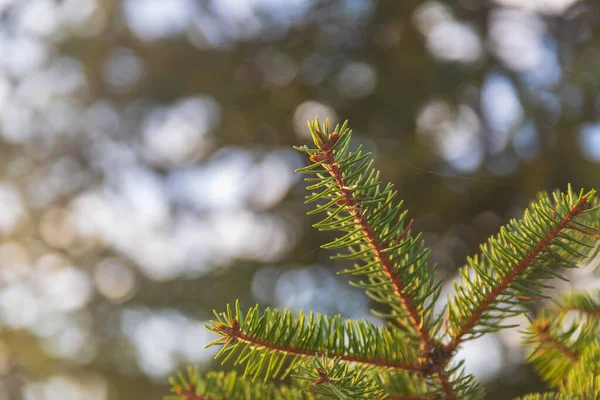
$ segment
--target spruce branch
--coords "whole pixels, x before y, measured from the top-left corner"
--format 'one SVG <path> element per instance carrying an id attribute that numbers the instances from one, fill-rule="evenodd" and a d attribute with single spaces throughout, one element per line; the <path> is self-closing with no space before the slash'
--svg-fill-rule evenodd
<path id="1" fill-rule="evenodd" d="M 575 267 L 577 262 L 586 258 L 586 251 L 595 246 L 596 239 L 590 235 L 583 234 L 575 224 L 580 216 L 584 223 L 584 211 L 589 207 L 594 191 L 575 196 L 570 189 L 566 194 L 554 194 L 554 201 L 545 196 L 531 206 L 525 213 L 521 221 L 512 220 L 506 227 L 502 228 L 499 235 L 481 246 L 481 257 L 476 256 L 468 259 L 468 265 L 461 270 L 461 281 L 455 283 L 456 295 L 448 303 L 449 336 L 451 340 L 446 346 L 449 351 L 454 351 L 462 342 L 505 327 L 501 324 L 503 319 L 522 313 L 524 304 L 545 296 L 540 291 L 548 287 L 543 282 L 548 279 L 561 276 L 553 270 L 554 266 L 569 268 Z"/>
<path id="2" fill-rule="evenodd" d="M 443 371 L 441 371 L 437 373 L 437 375 L 441 384 L 443 393 L 444 393 L 447 400 L 454 400 L 456 399 L 456 395 L 455 390 L 452 384 L 449 379 L 448 375 Z"/>
<path id="3" fill-rule="evenodd" d="M 532 322 L 524 333 L 524 337 L 523 344 L 531 346 L 531 348 L 528 359 L 532 364 L 534 368 L 541 378 L 553 387 L 557 387 L 565 377 L 567 372 L 572 368 L 579 359 L 579 350 L 582 346 L 581 339 L 578 346 L 577 340 L 579 331 L 577 322 L 570 324 L 564 329 L 563 319 L 552 322 L 549 317 L 542 315 Z"/>
<path id="4" fill-rule="evenodd" d="M 448 400 L 465 399 L 484 399 L 484 394 L 483 389 L 476 383 L 473 376 L 464 374 L 462 369 L 463 363 L 461 362 L 455 365 L 447 366 L 447 371 L 441 371 L 431 376 L 425 376 L 421 374 L 392 372 L 385 374 L 380 374 L 379 378 L 381 382 L 380 385 L 385 388 L 391 399 L 413 398 L 418 399 L 444 399 Z"/>
<path id="5" fill-rule="evenodd" d="M 436 388 L 433 386 L 429 377 L 424 377 L 423 375 L 406 372 L 389 371 L 378 375 L 377 379 L 379 386 L 383 388 L 388 395 L 390 400 L 397 399 L 420 399 L 425 400 L 438 398 L 435 392 Z"/>
<path id="6" fill-rule="evenodd" d="M 326 356 L 333 359 L 338 358 L 344 361 L 382 371 L 393 369 L 421 372 L 422 366 L 418 361 L 418 352 L 406 344 L 399 332 L 383 328 L 379 328 L 365 321 L 344 320 L 340 317 L 329 317 L 311 313 L 306 315 L 300 311 L 298 318 L 293 318 L 291 312 L 266 309 L 262 315 L 257 305 L 244 315 L 236 304 L 235 316 L 229 306 L 224 314 L 216 314 L 217 320 L 211 322 L 206 328 L 222 336 L 207 346 L 218 345 L 224 346 L 215 357 L 223 357 L 223 362 L 233 357 L 236 364 L 245 364 L 245 375 L 257 376 L 264 375 L 264 379 L 279 376 L 285 377 L 299 364 L 311 361 L 316 356 Z"/>
<path id="7" fill-rule="evenodd" d="M 588 345 L 582 352 L 579 360 L 575 365 L 568 373 L 559 390 L 563 393 L 568 393 L 574 395 L 580 399 L 600 399 L 600 342 L 597 340 Z"/>
<path id="8" fill-rule="evenodd" d="M 588 294 L 584 293 L 567 293 L 558 301 L 553 309 L 544 311 L 534 320 L 530 324 L 524 333 L 524 344 L 531 347 L 528 359 L 542 379 L 552 387 L 568 391 L 573 385 L 569 380 L 581 375 L 584 368 L 587 373 L 594 372 L 589 358 L 600 357 L 600 353 L 594 352 L 598 345 L 600 321 L 596 317 L 590 318 L 586 313 L 573 316 L 570 307 L 578 304 L 583 299 L 586 309 L 590 304 Z M 597 375 L 600 370 L 597 370 L 593 375 Z"/>
<path id="9" fill-rule="evenodd" d="M 440 398 L 448 400 L 471 399 L 471 400 L 484 399 L 485 395 L 483 388 L 477 383 L 472 375 L 466 374 L 464 373 L 463 366 L 464 362 L 461 361 L 453 365 L 449 365 L 445 365 L 445 369 L 437 373 L 441 386 L 436 393 L 439 399 Z M 446 362 L 450 364 L 450 359 Z"/>
<path id="10" fill-rule="evenodd" d="M 600 290 L 596 289 L 597 290 L 586 292 L 571 292 L 566 294 L 562 297 L 562 301 L 558 305 L 558 309 L 562 311 L 575 311 L 586 317 L 600 320 Z"/>
<path id="11" fill-rule="evenodd" d="M 441 281 L 434 279 L 434 269 L 428 266 L 429 252 L 419 234 L 413 235 L 412 224 L 390 184 L 383 186 L 369 153 L 348 150 L 351 134 L 346 123 L 330 132 L 327 121 L 322 127 L 317 119 L 308 126 L 317 148 L 296 147 L 308 154 L 312 164 L 298 171 L 310 174 L 307 201 L 318 205 L 307 214 L 326 213 L 324 219 L 314 225 L 318 230 L 343 232 L 340 237 L 322 247 L 347 249 L 346 253 L 334 255 L 332 259 L 355 260 L 353 267 L 342 272 L 356 277 L 353 284 L 364 289 L 370 298 L 389 307 L 389 312 L 380 315 L 388 321 L 387 327 L 377 327 L 365 321 L 346 320 L 342 318 L 267 309 L 261 311 L 257 305 L 244 314 L 237 303 L 233 312 L 230 306 L 206 326 L 220 337 L 207 346 L 223 346 L 215 357 L 244 367 L 243 378 L 232 374 L 208 374 L 201 378 L 196 369 L 172 381 L 174 394 L 166 400 L 254 399 L 281 400 L 324 398 L 343 400 L 362 399 L 391 400 L 484 399 L 484 392 L 472 376 L 464 373 L 463 361 L 454 359 L 457 349 L 463 342 L 506 327 L 505 319 L 523 313 L 527 304 L 546 297 L 549 279 L 563 278 L 556 267 L 572 268 L 589 263 L 600 251 L 600 201 L 594 198 L 595 191 L 573 193 L 570 187 L 566 193 L 543 195 L 527 209 L 521 221 L 513 220 L 481 247 L 481 254 L 468 258 L 466 266 L 460 270 L 460 281 L 455 282 L 455 293 L 441 314 L 433 311 L 441 290 Z M 559 302 L 552 319 L 544 314 L 532 322 L 525 333 L 525 343 L 531 346 L 530 359 L 537 371 L 558 392 L 530 395 L 521 399 L 536 400 L 600 399 L 600 292 L 569 295 Z M 277 387 L 272 384 L 255 384 L 254 380 L 288 376 L 293 371 L 292 377 L 303 386 Z M 569 322 L 574 310 L 578 318 Z"/>
<path id="12" fill-rule="evenodd" d="M 331 359 L 324 356 L 316 356 L 310 363 L 299 366 L 300 374 L 293 376 L 298 380 L 306 382 L 306 389 L 312 394 L 326 399 L 349 400 L 382 400 L 388 397 L 371 374 L 366 369 L 356 368 L 350 368 L 350 364 L 342 361 L 339 357 Z"/>
<path id="13" fill-rule="evenodd" d="M 321 127 L 319 121 L 309 122 L 309 128 L 317 149 L 310 149 L 305 146 L 296 148 L 308 153 L 313 164 L 297 171 L 317 175 L 306 180 L 315 183 L 306 189 L 311 190 L 322 190 L 307 197 L 307 204 L 322 199 L 326 202 L 308 214 L 326 212 L 326 218 L 313 226 L 321 230 L 336 230 L 346 232 L 344 236 L 322 247 L 327 248 L 347 247 L 350 253 L 331 257 L 338 259 L 353 259 L 361 262 L 345 273 L 365 278 L 353 284 L 366 290 L 368 295 L 376 301 L 388 305 L 392 311 L 384 316 L 405 328 L 406 333 L 418 340 L 422 351 L 428 353 L 435 345 L 434 336 L 440 321 L 433 316 L 433 306 L 440 293 L 441 281 L 435 282 L 433 270 L 427 266 L 429 250 L 425 248 L 419 236 L 413 237 L 410 231 L 412 220 L 406 224 L 406 212 L 401 211 L 401 204 L 394 203 L 397 192 L 392 190 L 392 185 L 383 186 L 379 180 L 379 172 L 371 168 L 372 162 L 370 153 L 363 154 L 360 148 L 353 152 L 348 151 L 351 132 L 347 127 L 347 122 L 330 133 L 328 123 Z"/>
<path id="14" fill-rule="evenodd" d="M 210 372 L 205 375 L 200 374 L 197 367 L 188 367 L 185 372 L 179 371 L 177 377 L 170 379 L 172 395 L 165 396 L 163 400 L 248 400 L 252 399 L 271 400 L 309 400 L 313 398 L 309 393 L 305 393 L 299 388 L 282 385 L 277 387 L 271 384 L 255 383 L 239 377 L 235 371 L 227 373 L 221 372 Z"/>
<path id="15" fill-rule="evenodd" d="M 568 394 L 549 392 L 545 393 L 541 393 L 531 394 L 520 397 L 514 400 L 584 400 L 579 397 L 574 395 Z"/>
<path id="16" fill-rule="evenodd" d="M 532 324 L 532 327 L 537 337 L 537 342 L 543 345 L 554 349 L 563 356 L 573 362 L 577 362 L 579 358 L 579 354 L 563 341 L 564 337 L 565 336 L 569 337 L 571 332 L 564 334 L 560 338 L 553 335 L 550 329 L 550 320 L 545 319 Z"/>

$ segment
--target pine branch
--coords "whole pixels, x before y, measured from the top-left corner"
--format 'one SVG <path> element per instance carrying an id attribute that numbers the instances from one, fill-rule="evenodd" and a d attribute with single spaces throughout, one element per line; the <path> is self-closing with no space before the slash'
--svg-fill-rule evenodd
<path id="1" fill-rule="evenodd" d="M 417 374 L 406 372 L 399 372 L 392 371 L 385 373 L 376 376 L 380 387 L 384 388 L 390 400 L 411 399 L 417 399 L 426 400 L 439 398 L 436 393 L 436 388 L 432 385 L 431 378 Z"/>
<path id="2" fill-rule="evenodd" d="M 460 361 L 454 365 L 446 365 L 444 370 L 437 373 L 440 380 L 441 386 L 440 390 L 436 393 L 438 397 L 448 400 L 458 400 L 467 399 L 476 400 L 485 398 L 485 394 L 483 388 L 477 383 L 472 375 L 468 375 L 464 373 L 463 366 L 464 362 Z"/>
<path id="3" fill-rule="evenodd" d="M 553 335 L 550 329 L 550 321 L 546 319 L 541 321 L 535 321 L 537 322 L 531 325 L 537 337 L 537 342 L 545 346 L 554 349 L 564 357 L 568 359 L 573 363 L 579 361 L 579 354 L 575 351 L 560 338 L 553 336 Z M 568 334 L 564 336 L 571 336 Z"/>
<path id="4" fill-rule="evenodd" d="M 319 229 L 345 231 L 345 235 L 322 247 L 327 248 L 347 247 L 350 253 L 332 257 L 338 259 L 356 259 L 364 263 L 344 272 L 367 279 L 354 284 L 365 289 L 368 295 L 376 301 L 391 306 L 392 312 L 381 316 L 397 321 L 408 339 L 416 338 L 421 356 L 422 372 L 427 375 L 434 373 L 440 375 L 450 355 L 438 341 L 435 335 L 441 327 L 441 316 L 433 315 L 433 308 L 440 293 L 441 281 L 435 282 L 433 270 L 428 266 L 427 260 L 429 253 L 418 236 L 412 237 L 411 232 L 412 220 L 406 224 L 406 212 L 401 210 L 401 204 L 393 204 L 397 193 L 390 184 L 383 188 L 378 178 L 379 173 L 371 168 L 370 153 L 362 154 L 360 147 L 356 152 L 348 152 L 348 146 L 351 135 L 345 124 L 330 134 L 327 123 L 321 128 L 317 119 L 309 128 L 317 149 L 297 148 L 308 153 L 313 164 L 298 171 L 316 175 L 316 178 L 306 178 L 310 182 L 316 182 L 308 190 L 322 189 L 307 198 L 307 203 L 325 199 L 325 203 L 309 213 L 327 212 L 327 218 L 313 226 Z M 444 393 L 450 398 L 454 398 L 453 386 L 447 382 Z"/>
<path id="5" fill-rule="evenodd" d="M 412 222 L 405 223 L 406 213 L 401 211 L 401 204 L 393 204 L 397 193 L 392 190 L 392 185 L 382 186 L 378 178 L 380 174 L 371 168 L 370 153 L 362 154 L 360 147 L 356 152 L 347 152 L 351 133 L 345 124 L 330 134 L 327 122 L 322 128 L 317 120 L 308 124 L 317 149 L 309 149 L 305 146 L 297 148 L 308 153 L 313 164 L 298 171 L 316 175 L 316 178 L 306 178 L 311 182 L 316 182 L 308 190 L 323 189 L 307 198 L 308 203 L 323 199 L 327 202 L 310 213 L 327 212 L 327 218 L 314 226 L 322 230 L 340 230 L 348 233 L 323 248 L 347 247 L 350 252 L 332 258 L 360 260 L 364 263 L 344 272 L 357 276 L 366 277 L 366 281 L 361 280 L 354 285 L 364 288 L 369 296 L 375 300 L 391 307 L 392 312 L 384 316 L 399 323 L 409 335 L 417 338 L 422 351 L 426 352 L 435 346 L 434 333 L 440 321 L 433 316 L 433 305 L 439 296 L 441 282 L 435 282 L 433 272 L 427 265 L 429 250 L 425 249 L 419 237 L 412 237 L 410 230 Z"/>
<path id="6" fill-rule="evenodd" d="M 581 353 L 579 360 L 569 372 L 560 387 L 560 391 L 564 393 L 568 393 L 576 396 L 581 399 L 600 399 L 600 342 L 596 340 L 587 345 Z"/>
<path id="7" fill-rule="evenodd" d="M 297 319 L 292 318 L 291 312 L 266 309 L 261 316 L 258 306 L 251 308 L 244 317 L 237 304 L 234 316 L 229 305 L 225 314 L 215 314 L 218 318 L 206 327 L 222 337 L 208 345 L 223 345 L 216 358 L 224 357 L 223 362 L 234 357 L 237 364 L 246 364 L 245 375 L 257 376 L 263 374 L 265 379 L 278 376 L 286 377 L 297 364 L 310 361 L 315 355 L 336 358 L 382 371 L 392 369 L 396 369 L 421 372 L 422 366 L 418 361 L 417 350 L 407 346 L 399 332 L 383 328 L 379 328 L 365 321 L 344 320 L 340 317 L 329 317 L 311 313 L 308 316 L 300 312 Z"/>
<path id="8" fill-rule="evenodd" d="M 515 400 L 582 400 L 580 397 L 569 394 L 556 393 L 552 392 L 546 392 L 548 393 L 543 393 L 531 394 L 516 398 Z"/>
<path id="9" fill-rule="evenodd" d="M 179 371 L 176 378 L 170 379 L 171 387 L 171 391 L 176 394 L 165 396 L 163 400 L 245 400 L 253 399 L 270 400 L 309 400 L 313 398 L 309 393 L 304 393 L 301 389 L 282 385 L 277 387 L 273 385 L 260 384 L 251 382 L 237 376 L 236 372 L 222 373 L 224 372 L 210 372 L 204 376 L 200 374 L 197 367 L 188 367 L 185 373 Z"/>
<path id="10" fill-rule="evenodd" d="M 344 400 L 382 400 L 387 397 L 384 391 L 366 370 L 358 368 L 350 368 L 350 364 L 345 362 L 338 358 L 330 359 L 324 356 L 320 357 L 315 357 L 309 364 L 299 366 L 301 374 L 294 376 L 298 380 L 307 382 L 307 390 L 311 393 L 320 398 Z"/>
<path id="11" fill-rule="evenodd" d="M 351 133 L 345 124 L 330 133 L 327 122 L 322 128 L 318 121 L 308 124 L 317 149 L 296 148 L 307 153 L 312 164 L 299 170 L 311 175 L 307 203 L 322 202 L 308 214 L 326 213 L 326 217 L 314 225 L 317 229 L 343 232 L 342 236 L 322 248 L 346 248 L 348 252 L 331 258 L 356 260 L 353 268 L 343 272 L 358 277 L 353 284 L 364 289 L 372 299 L 391 308 L 384 316 L 391 323 L 383 329 L 369 323 L 313 314 L 293 316 L 290 311 L 252 308 L 244 315 L 236 302 L 235 312 L 229 307 L 206 327 L 221 337 L 209 344 L 222 346 L 216 357 L 245 367 L 244 377 L 239 379 L 235 374 L 210 374 L 201 378 L 196 369 L 172 381 L 174 394 L 166 400 L 266 399 L 277 400 L 325 398 L 343 400 L 373 399 L 382 400 L 484 399 L 484 393 L 473 377 L 464 373 L 462 361 L 453 358 L 462 342 L 505 328 L 504 319 L 523 313 L 525 305 L 544 296 L 547 279 L 562 278 L 555 267 L 574 268 L 595 257 L 600 251 L 600 201 L 593 198 L 596 191 L 555 193 L 552 199 L 545 195 L 527 209 L 521 221 L 513 220 L 481 248 L 481 254 L 470 258 L 460 272 L 461 281 L 454 284 L 456 293 L 449 301 L 442 316 L 433 311 L 441 290 L 441 281 L 434 280 L 434 270 L 427 265 L 429 253 L 419 235 L 412 236 L 412 221 L 407 219 L 392 185 L 382 186 L 369 153 L 348 150 Z M 525 342 L 533 346 L 530 358 L 537 370 L 560 393 L 545 393 L 522 398 L 530 400 L 600 399 L 600 347 L 598 335 L 600 323 L 600 297 L 600 292 L 567 296 L 559 305 L 557 318 L 540 317 L 527 329 Z M 288 376 L 294 370 L 296 380 L 303 381 L 307 391 L 303 393 L 300 387 L 276 387 L 271 384 L 255 384 L 253 380 L 260 376 L 265 379 Z M 570 324 L 565 323 L 569 311 L 577 311 L 581 317 Z"/>
<path id="12" fill-rule="evenodd" d="M 600 319 L 600 290 L 597 289 L 591 292 L 571 292 L 564 295 L 558 306 L 559 310 L 564 311 L 575 311 L 589 318 Z"/>
<path id="13" fill-rule="evenodd" d="M 437 373 L 439 379 L 442 386 L 442 390 L 447 400 L 456 400 L 456 394 L 453 386 L 449 379 L 448 375 L 445 372 L 441 371 Z"/>
<path id="14" fill-rule="evenodd" d="M 529 344 L 533 346 L 528 358 L 536 371 L 544 381 L 548 382 L 550 386 L 557 387 L 565 377 L 565 375 L 579 359 L 579 354 L 573 349 L 572 342 L 572 335 L 576 329 L 576 325 L 572 325 L 566 332 L 562 332 L 559 327 L 551 325 L 550 319 L 543 317 L 533 322 L 525 333 L 524 344 Z"/>
<path id="15" fill-rule="evenodd" d="M 398 374 L 392 373 L 380 375 L 381 386 L 385 388 L 386 392 L 390 395 L 390 399 L 398 398 L 435 399 L 456 400 L 468 399 L 475 400 L 484 398 L 484 391 L 475 381 L 473 376 L 464 374 L 462 368 L 463 362 L 457 364 L 449 367 L 447 371 L 441 371 L 431 376 L 426 376 L 408 373 L 402 373 Z"/>
<path id="16" fill-rule="evenodd" d="M 478 337 L 487 332 L 495 331 L 505 327 L 500 323 L 503 319 L 520 314 L 523 310 L 522 306 L 537 298 L 544 297 L 540 290 L 549 287 L 541 283 L 549 278 L 560 277 L 553 269 L 554 265 L 569 268 L 575 267 L 577 262 L 586 258 L 586 251 L 595 246 L 596 239 L 591 235 L 582 233 L 576 219 L 581 216 L 581 223 L 586 220 L 582 217 L 588 207 L 595 192 L 581 193 L 576 200 L 569 187 L 568 193 L 560 195 L 555 194 L 553 203 L 547 196 L 542 198 L 525 211 L 522 221 L 512 220 L 497 236 L 481 246 L 482 257 L 468 258 L 468 266 L 461 270 L 462 281 L 455 284 L 456 294 L 448 305 L 449 334 L 451 340 L 446 347 L 450 353 L 464 341 Z"/>
<path id="17" fill-rule="evenodd" d="M 568 372 L 572 370 L 581 359 L 581 354 L 598 339 L 598 324 L 594 321 L 588 321 L 580 319 L 570 320 L 568 313 L 560 312 L 550 317 L 544 312 L 537 319 L 533 321 L 524 333 L 524 344 L 532 346 L 528 359 L 543 380 L 553 387 L 557 387 L 564 383 Z"/>

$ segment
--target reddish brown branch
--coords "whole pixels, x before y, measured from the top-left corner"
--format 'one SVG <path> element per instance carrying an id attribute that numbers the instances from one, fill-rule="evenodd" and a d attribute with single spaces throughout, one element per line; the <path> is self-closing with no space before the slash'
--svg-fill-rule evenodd
<path id="1" fill-rule="evenodd" d="M 446 347 L 450 354 L 461 343 L 463 336 L 469 332 L 476 324 L 479 319 L 483 314 L 497 298 L 500 294 L 504 292 L 516 278 L 520 274 L 525 270 L 544 249 L 548 247 L 552 240 L 558 236 L 562 230 L 566 228 L 568 224 L 588 206 L 588 198 L 582 197 L 572 208 L 568 214 L 563 217 L 559 224 L 538 243 L 523 259 L 514 266 L 509 274 L 503 278 L 499 285 L 494 288 L 487 296 L 483 302 L 476 308 L 451 341 Z"/>
<path id="2" fill-rule="evenodd" d="M 401 242 L 407 235 L 414 222 L 414 219 L 411 219 L 400 236 L 395 240 L 395 244 L 397 245 L 401 243 Z"/>
<path id="3" fill-rule="evenodd" d="M 343 174 L 331 150 L 334 146 L 339 137 L 335 131 L 331 136 L 320 148 L 321 152 L 312 156 L 310 161 L 317 162 L 323 162 L 323 165 L 334 178 L 336 185 L 343 196 L 339 203 L 346 206 L 349 212 L 360 227 L 362 232 L 383 270 L 403 308 L 407 312 L 409 323 L 418 334 L 420 339 L 420 346 L 422 354 L 427 354 L 439 346 L 435 339 L 431 337 L 427 328 L 423 323 L 419 311 L 405 291 L 405 287 L 399 276 L 394 272 L 393 265 L 388 254 L 384 252 L 385 245 L 378 237 L 365 217 L 364 212 L 358 201 L 353 194 L 352 189 L 348 187 Z M 456 398 L 453 388 L 446 376 L 446 384 L 444 388 L 447 398 L 452 400 Z M 395 243 L 397 246 L 408 234 L 414 221 L 411 220 Z M 424 360 L 418 371 L 425 374 L 429 374 L 428 360 Z M 443 369 L 448 359 L 443 359 L 437 366 Z M 401 325 L 406 325 L 405 321 L 400 321 Z"/>
<path id="4" fill-rule="evenodd" d="M 218 328 L 219 331 L 228 336 L 228 340 L 236 340 L 250 344 L 250 345 L 262 347 L 288 354 L 308 357 L 312 357 L 325 355 L 330 358 L 339 358 L 345 361 L 366 365 L 374 366 L 389 369 L 397 369 L 421 373 L 422 371 L 422 365 L 417 363 L 413 364 L 409 364 L 401 362 L 374 358 L 365 358 L 358 355 L 337 354 L 329 351 L 321 353 L 313 351 L 315 349 L 305 349 L 292 346 L 286 346 L 253 337 L 246 333 L 242 332 L 236 319 L 234 319 L 231 327 L 222 324 Z"/>
<path id="5" fill-rule="evenodd" d="M 448 375 L 444 372 L 442 371 L 437 374 L 440 380 L 441 385 L 445 395 L 446 395 L 446 400 L 456 400 L 456 395 L 454 391 L 453 385 L 450 383 Z"/>
<path id="6" fill-rule="evenodd" d="M 339 167 L 331 150 L 338 138 L 337 132 L 334 132 L 328 140 L 321 147 L 321 152 L 318 156 L 314 155 L 311 160 L 317 162 L 323 161 L 323 165 L 334 178 L 338 190 L 343 194 L 343 203 L 347 206 L 349 213 L 353 216 L 355 221 L 360 227 L 363 234 L 367 240 L 375 256 L 381 265 L 386 276 L 391 283 L 393 288 L 403 307 L 406 311 L 411 324 L 416 331 L 420 335 L 422 349 L 431 346 L 433 341 L 426 327 L 422 322 L 419 312 L 413 303 L 412 299 L 407 296 L 405 292 L 405 287 L 398 275 L 393 272 L 393 265 L 388 255 L 383 251 L 385 246 L 378 237 L 364 216 L 364 212 L 353 195 L 352 191 L 347 185 L 342 172 Z M 412 221 L 410 222 L 402 235 L 405 236 L 410 228 Z"/>
<path id="7" fill-rule="evenodd" d="M 330 382 L 330 378 L 327 372 L 324 370 L 320 368 L 317 368 L 317 372 L 319 376 L 319 378 L 313 383 L 316 385 L 317 385 Z"/>

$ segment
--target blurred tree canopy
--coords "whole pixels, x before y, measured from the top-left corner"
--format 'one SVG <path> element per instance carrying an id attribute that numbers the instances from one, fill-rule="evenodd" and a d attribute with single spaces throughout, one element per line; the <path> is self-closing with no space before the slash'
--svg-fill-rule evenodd
<path id="1" fill-rule="evenodd" d="M 305 121 L 317 115 L 338 122 L 349 118 L 358 141 L 374 153 L 384 181 L 394 181 L 443 274 L 450 279 L 467 255 L 509 218 L 518 215 L 539 189 L 598 187 L 600 155 L 600 8 L 596 2 L 571 0 L 409 1 L 323 0 L 0 0 L 0 238 L 0 397 L 35 399 L 107 399 L 158 398 L 167 388 L 166 376 L 181 364 L 192 363 L 213 369 L 212 354 L 201 347 L 212 338 L 202 327 L 212 310 L 234 300 L 366 318 L 371 306 L 366 299 L 335 276 L 336 266 L 318 246 L 328 238 L 313 230 L 303 202 L 304 187 L 292 170 L 307 162 L 290 148 L 309 139 Z M 539 383 L 524 365 L 517 333 L 464 349 L 470 368 L 489 385 L 491 397 L 500 399 L 539 389 Z M 573 276 L 572 285 L 600 285 L 595 275 Z"/>

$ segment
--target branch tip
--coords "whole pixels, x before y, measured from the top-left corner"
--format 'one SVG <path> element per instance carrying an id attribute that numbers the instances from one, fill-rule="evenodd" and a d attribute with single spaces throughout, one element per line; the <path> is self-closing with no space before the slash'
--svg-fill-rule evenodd
<path id="1" fill-rule="evenodd" d="M 518 262 L 514 265 L 512 269 L 487 296 L 483 302 L 474 310 L 470 316 L 446 346 L 450 354 L 458 347 L 463 340 L 463 336 L 472 329 L 483 314 L 492 304 L 511 284 L 536 258 L 541 252 L 551 244 L 552 240 L 556 238 L 571 222 L 576 217 L 587 208 L 589 201 L 586 196 L 582 196 L 577 202 L 555 227 L 541 240 Z"/>

